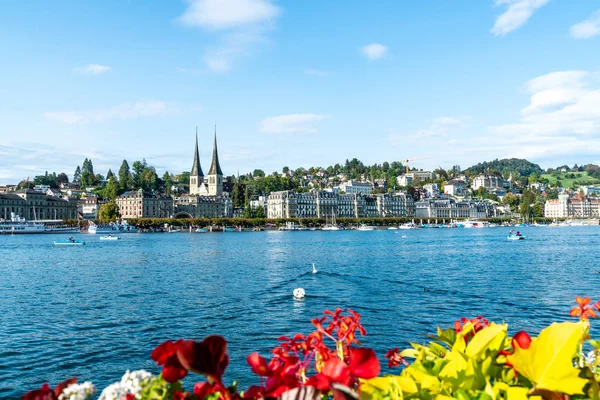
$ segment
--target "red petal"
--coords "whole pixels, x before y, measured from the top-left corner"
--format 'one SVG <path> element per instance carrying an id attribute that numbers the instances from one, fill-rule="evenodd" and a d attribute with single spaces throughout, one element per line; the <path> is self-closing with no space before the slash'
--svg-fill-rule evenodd
<path id="1" fill-rule="evenodd" d="M 66 388 L 70 385 L 73 384 L 77 383 L 77 379 L 76 377 L 72 377 L 72 378 L 66 380 L 60 383 L 56 386 L 54 390 L 54 394 L 58 397 L 63 391 Z"/>
<path id="2" fill-rule="evenodd" d="M 524 331 L 518 331 L 513 337 L 511 342 L 514 349 L 518 346 L 518 347 L 524 349 L 528 349 L 530 346 L 532 340 L 528 333 Z"/>
<path id="3" fill-rule="evenodd" d="M 46 382 L 40 389 L 35 390 L 28 392 L 19 399 L 21 400 L 55 400 L 58 398 Z"/>
<path id="4" fill-rule="evenodd" d="M 173 383 L 178 381 L 182 379 L 187 375 L 188 371 L 181 364 L 176 356 L 173 356 L 167 360 L 164 366 L 162 371 L 163 379 L 169 383 Z"/>
<path id="5" fill-rule="evenodd" d="M 177 355 L 182 365 L 187 369 L 206 376 L 216 381 L 220 380 L 229 362 L 229 358 L 226 352 L 227 344 L 226 340 L 220 336 L 214 335 L 206 338 L 201 342 L 185 341 L 177 348 Z"/>
<path id="6" fill-rule="evenodd" d="M 249 388 L 248 389 L 248 390 L 244 392 L 243 398 L 246 399 L 260 399 L 264 397 L 264 390 L 262 387 L 254 385 Z"/>
<path id="7" fill-rule="evenodd" d="M 354 348 L 356 349 L 351 349 L 350 362 L 349 368 L 353 376 L 364 379 L 369 379 L 378 376 L 380 372 L 380 364 L 374 351 L 368 348 Z"/>
<path id="8" fill-rule="evenodd" d="M 326 376 L 333 382 L 342 383 L 340 384 L 348 385 L 350 381 L 350 371 L 347 365 L 343 362 L 337 358 L 333 358 L 326 362 L 323 368 L 322 374 Z"/>
<path id="9" fill-rule="evenodd" d="M 306 383 L 306 386 L 313 386 L 320 390 L 324 392 L 329 390 L 331 383 L 330 379 L 322 373 L 317 374 L 317 375 L 310 377 Z"/>
<path id="10" fill-rule="evenodd" d="M 176 353 L 176 343 L 169 340 L 156 347 L 151 354 L 151 358 L 159 365 L 164 365 L 168 359 Z"/>
<path id="11" fill-rule="evenodd" d="M 254 352 L 247 357 L 247 361 L 251 368 L 254 373 L 260 376 L 267 376 L 269 373 L 266 360 L 262 357 L 256 352 Z"/>

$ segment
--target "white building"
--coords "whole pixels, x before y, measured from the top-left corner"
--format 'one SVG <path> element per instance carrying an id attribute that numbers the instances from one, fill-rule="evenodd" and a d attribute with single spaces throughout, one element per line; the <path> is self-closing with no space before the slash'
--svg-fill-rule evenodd
<path id="1" fill-rule="evenodd" d="M 397 182 L 398 186 L 403 187 L 411 186 L 413 183 L 413 178 L 406 175 L 402 175 L 397 177 Z"/>
<path id="2" fill-rule="evenodd" d="M 267 202 L 268 198 L 265 196 L 259 196 L 257 200 L 250 200 L 250 206 L 253 210 L 257 208 L 262 207 L 266 210 L 267 208 Z"/>
<path id="3" fill-rule="evenodd" d="M 439 193 L 439 189 L 438 184 L 434 183 L 424 184 L 423 189 L 427 192 L 427 196 L 430 197 L 438 197 Z"/>
<path id="4" fill-rule="evenodd" d="M 33 188 L 33 190 L 40 192 L 45 194 L 50 188 L 50 186 L 48 185 L 35 185 Z"/>
<path id="5" fill-rule="evenodd" d="M 596 186 L 582 186 L 580 189 L 582 190 L 583 194 L 587 196 L 594 195 L 600 195 L 600 187 Z"/>
<path id="6" fill-rule="evenodd" d="M 428 199 L 415 202 L 415 218 L 425 219 L 438 218 L 442 219 L 471 218 L 487 218 L 496 216 L 496 210 L 494 204 L 467 202 L 457 202 L 452 199 Z"/>
<path id="7" fill-rule="evenodd" d="M 556 200 L 548 200 L 545 204 L 545 217 L 550 218 L 600 218 L 600 199 L 587 197 L 580 195 L 570 198 L 568 194 L 560 194 Z"/>
<path id="8" fill-rule="evenodd" d="M 455 182 L 452 183 L 449 183 L 445 185 L 444 186 L 444 192 L 446 195 L 454 197 L 455 196 L 464 196 L 466 193 L 466 189 L 467 187 L 465 183 Z"/>
<path id="9" fill-rule="evenodd" d="M 338 188 L 341 192 L 359 194 L 370 195 L 373 190 L 373 185 L 369 182 L 361 182 L 353 180 L 350 180 L 346 182 L 339 185 Z"/>
<path id="10" fill-rule="evenodd" d="M 474 190 L 476 190 L 483 186 L 485 189 L 496 188 L 503 188 L 503 179 L 496 175 L 489 175 L 481 174 L 474 178 L 471 187 Z"/>
<path id="11" fill-rule="evenodd" d="M 379 194 L 375 195 L 377 207 L 377 217 L 413 217 L 415 208 L 414 201 L 411 196 L 404 193 L 390 194 Z"/>

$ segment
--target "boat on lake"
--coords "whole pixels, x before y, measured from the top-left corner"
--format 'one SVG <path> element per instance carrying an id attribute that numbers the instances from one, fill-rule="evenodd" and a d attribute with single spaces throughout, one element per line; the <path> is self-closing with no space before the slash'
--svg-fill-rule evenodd
<path id="1" fill-rule="evenodd" d="M 89 234 L 103 234 L 126 233 L 137 233 L 138 229 L 128 224 L 126 220 L 124 220 L 120 223 L 116 223 L 112 222 L 107 225 L 99 225 L 93 222 L 94 221 L 89 221 L 89 224 L 87 232 Z"/>
<path id="2" fill-rule="evenodd" d="M 17 216 L 13 211 L 9 220 L 0 220 L 0 234 L 23 234 L 46 233 L 79 233 L 79 227 L 62 226 L 59 221 L 28 221 L 24 218 Z"/>
<path id="3" fill-rule="evenodd" d="M 364 224 L 361 224 L 357 229 L 357 230 L 362 231 L 370 231 L 375 230 L 375 227 Z"/>
<path id="4" fill-rule="evenodd" d="M 85 245 L 85 241 L 81 241 L 73 239 L 66 239 L 68 240 L 54 241 L 54 245 L 57 246 L 80 246 Z"/>
<path id="5" fill-rule="evenodd" d="M 525 240 L 526 238 L 526 236 L 520 235 L 521 236 L 514 235 L 510 235 L 506 238 L 509 240 Z"/>
<path id="6" fill-rule="evenodd" d="M 109 234 L 109 235 L 104 236 L 100 237 L 100 240 L 107 241 L 114 241 L 122 239 L 118 236 L 113 236 Z"/>
<path id="7" fill-rule="evenodd" d="M 195 230 L 196 233 L 206 233 L 210 231 L 206 228 L 204 227 L 200 227 Z"/>

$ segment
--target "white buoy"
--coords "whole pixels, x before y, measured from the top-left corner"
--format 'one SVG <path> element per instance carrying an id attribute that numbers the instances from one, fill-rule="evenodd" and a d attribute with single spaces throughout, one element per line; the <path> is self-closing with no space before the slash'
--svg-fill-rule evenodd
<path id="1" fill-rule="evenodd" d="M 406 238 L 407 236 L 406 235 L 402 235 L 402 238 Z"/>
<path id="2" fill-rule="evenodd" d="M 315 265 L 313 262 L 312 267 L 312 273 L 315 274 L 318 272 L 316 268 L 315 269 Z"/>
<path id="3" fill-rule="evenodd" d="M 293 290 L 293 295 L 295 299 L 303 299 L 305 296 L 305 290 L 302 288 L 297 288 Z"/>

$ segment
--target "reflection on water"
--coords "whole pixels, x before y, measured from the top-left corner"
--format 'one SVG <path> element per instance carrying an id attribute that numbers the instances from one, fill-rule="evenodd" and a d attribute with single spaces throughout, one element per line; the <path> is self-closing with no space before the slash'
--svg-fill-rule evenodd
<path id="1" fill-rule="evenodd" d="M 566 319 L 574 295 L 600 295 L 600 275 L 591 274 L 592 269 L 600 269 L 598 258 L 600 227 L 576 227 L 563 229 L 531 228 L 523 233 L 532 240 L 507 242 L 505 229 L 439 229 L 407 231 L 337 232 L 266 232 L 217 234 L 126 234 L 121 241 L 100 242 L 97 236 L 80 236 L 88 244 L 79 248 L 59 248 L 51 245 L 58 235 L 0 236 L 0 397 L 15 398 L 26 388 L 33 388 L 47 381 L 55 383 L 73 374 L 103 387 L 120 377 L 126 369 L 145 368 L 158 373 L 149 356 L 153 347 L 165 340 L 183 337 L 194 339 L 217 333 L 227 337 L 232 361 L 226 375 L 227 384 L 239 377 L 242 387 L 256 383 L 244 359 L 252 351 L 266 352 L 277 344 L 277 336 L 311 332 L 311 320 L 327 308 L 350 307 L 360 312 L 368 334 L 362 341 L 382 356 L 388 348 L 408 346 L 408 340 L 419 340 L 421 333 L 434 333 L 435 323 L 446 327 L 459 317 L 480 315 L 510 323 L 512 329 L 538 330 L 553 320 Z M 305 300 L 293 300 L 292 291 L 299 286 L 306 290 Z M 312 275 L 312 263 L 320 272 Z"/>

